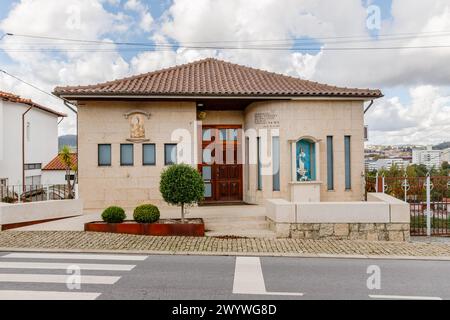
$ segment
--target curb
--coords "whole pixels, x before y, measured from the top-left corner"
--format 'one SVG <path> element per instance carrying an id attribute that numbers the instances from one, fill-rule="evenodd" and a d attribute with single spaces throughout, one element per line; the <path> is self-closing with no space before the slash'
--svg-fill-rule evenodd
<path id="1" fill-rule="evenodd" d="M 0 252 L 41 252 L 64 253 L 84 253 L 125 254 L 160 255 L 175 255 L 198 256 L 246 256 L 269 257 L 303 258 L 317 258 L 340 259 L 353 259 L 388 260 L 406 260 L 439 261 L 450 261 L 450 256 L 409 256 L 387 255 L 358 255 L 326 254 L 320 253 L 316 254 L 300 253 L 282 253 L 260 252 L 218 252 L 178 251 L 137 250 L 117 250 L 95 249 L 86 249 L 36 248 L 8 248 L 0 247 Z"/>

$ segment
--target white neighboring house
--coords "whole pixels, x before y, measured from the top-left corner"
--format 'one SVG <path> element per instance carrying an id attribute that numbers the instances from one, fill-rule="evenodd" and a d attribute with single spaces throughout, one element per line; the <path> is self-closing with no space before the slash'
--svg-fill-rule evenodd
<path id="1" fill-rule="evenodd" d="M 59 119 L 66 117 L 66 115 L 33 102 L 32 100 L 22 98 L 13 94 L 0 91 L 0 186 L 11 186 L 32 185 L 34 186 L 42 184 L 42 173 L 41 169 L 58 153 L 58 125 Z M 24 167 L 25 181 L 23 181 L 23 169 Z M 25 160 L 23 164 L 23 151 Z"/>
<path id="2" fill-rule="evenodd" d="M 42 170 L 42 185 L 63 185 L 67 184 L 67 176 L 66 167 L 62 159 L 61 155 L 58 155 L 51 160 Z M 71 161 L 76 167 L 77 163 L 77 153 L 71 153 Z M 76 175 L 75 171 L 71 170 L 70 173 L 70 178 L 72 184 Z"/>
<path id="3" fill-rule="evenodd" d="M 413 149 L 412 152 L 412 163 L 415 164 L 421 164 L 425 165 L 429 169 L 433 167 L 438 168 L 441 166 L 442 161 L 441 157 L 442 155 L 442 151 L 440 150 L 434 150 L 433 151 L 432 146 L 426 146 L 428 147 L 424 150 L 418 149 Z"/>

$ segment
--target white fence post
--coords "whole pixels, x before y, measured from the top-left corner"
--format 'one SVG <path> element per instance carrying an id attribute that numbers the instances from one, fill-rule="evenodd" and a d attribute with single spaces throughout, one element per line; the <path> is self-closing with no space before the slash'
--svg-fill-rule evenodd
<path id="1" fill-rule="evenodd" d="M 79 199 L 79 197 L 78 184 L 75 184 L 74 187 L 75 199 Z"/>
<path id="2" fill-rule="evenodd" d="M 375 185 L 375 192 L 378 193 L 378 171 L 376 172 Z"/>
<path id="3" fill-rule="evenodd" d="M 431 198 L 431 189 L 430 176 L 431 175 L 427 174 L 426 181 L 426 205 L 427 217 L 426 221 L 427 225 L 427 236 L 430 237 L 431 235 L 431 208 L 430 204 Z"/>

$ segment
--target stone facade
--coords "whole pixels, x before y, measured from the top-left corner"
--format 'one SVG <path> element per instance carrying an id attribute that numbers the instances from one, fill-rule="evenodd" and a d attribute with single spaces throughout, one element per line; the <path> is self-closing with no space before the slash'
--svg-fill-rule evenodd
<path id="1" fill-rule="evenodd" d="M 320 193 L 320 201 L 363 201 L 363 186 L 362 175 L 364 171 L 364 128 L 363 101 L 329 100 L 297 100 L 295 101 L 276 101 L 254 102 L 245 109 L 245 130 L 254 129 L 258 130 L 275 128 L 279 130 L 280 144 L 280 191 L 273 191 L 272 176 L 268 175 L 263 176 L 262 190 L 258 190 L 256 186 L 257 180 L 257 174 L 256 165 L 250 165 L 248 181 L 248 186 L 244 180 L 244 186 L 247 190 L 244 194 L 244 200 L 250 203 L 263 203 L 265 199 L 278 198 L 290 200 L 292 191 L 291 148 L 290 141 L 297 140 L 302 137 L 311 137 L 318 141 L 319 151 L 316 156 L 319 160 L 316 179 L 319 183 Z M 327 190 L 327 136 L 333 136 L 334 170 L 334 190 Z M 345 183 L 344 136 L 351 136 L 351 189 L 346 190 Z M 271 114 L 276 115 L 277 125 L 256 123 L 255 118 L 259 114 Z M 251 146 L 252 150 L 256 155 L 256 144 Z M 271 147 L 271 139 L 268 139 L 269 151 Z"/>
<path id="2" fill-rule="evenodd" d="M 183 130 L 194 136 L 196 116 L 196 106 L 194 102 L 150 102 L 86 101 L 79 102 L 78 113 L 78 171 L 79 197 L 84 200 L 85 209 L 103 209 L 108 206 L 117 205 L 127 208 L 133 208 L 140 204 L 148 202 L 160 205 L 164 204 L 159 189 L 160 172 L 165 168 L 164 161 L 164 144 L 177 143 L 177 141 L 172 139 L 172 134 L 177 130 Z M 145 127 L 146 143 L 156 144 L 156 164 L 147 166 L 142 165 L 142 143 L 127 141 L 130 137 L 130 121 L 123 115 L 134 110 L 139 110 L 150 114 L 150 118 L 145 120 Z M 134 160 L 134 166 L 120 166 L 120 144 L 128 144 L 133 142 Z M 98 144 L 111 144 L 112 160 L 111 166 L 102 167 L 98 165 Z"/>
<path id="3" fill-rule="evenodd" d="M 345 240 L 389 241 L 410 241 L 410 225 L 407 223 L 276 223 L 270 220 L 270 229 L 275 231 L 278 237 L 282 237 L 298 239 L 305 239 L 320 240 L 324 239 Z"/>
<path id="4" fill-rule="evenodd" d="M 198 126 L 197 114 L 199 110 L 194 101 L 107 101 L 84 100 L 78 102 L 78 176 L 80 197 L 84 200 L 86 209 L 102 209 L 111 204 L 131 208 L 144 202 L 150 202 L 160 205 L 164 204 L 159 191 L 159 175 L 164 168 L 164 143 L 176 143 L 172 138 L 172 134 L 179 129 L 195 137 L 201 130 Z M 274 191 L 272 174 L 263 175 L 261 191 L 257 187 L 257 167 L 255 162 L 243 165 L 243 201 L 255 204 L 263 204 L 265 199 L 276 198 L 291 200 L 292 174 L 291 141 L 306 137 L 313 137 L 318 143 L 317 189 L 320 194 L 320 201 L 355 201 L 362 200 L 363 194 L 362 184 L 363 160 L 363 100 L 323 100 L 298 100 L 253 102 L 243 110 L 206 110 L 206 117 L 202 122 L 207 125 L 241 125 L 246 132 L 251 129 L 261 134 L 260 129 L 277 129 L 279 133 L 280 149 L 280 191 Z M 132 141 L 134 148 L 134 166 L 120 166 L 120 144 L 130 143 L 130 122 L 124 115 L 137 110 L 149 114 L 149 118 L 144 118 L 145 143 L 153 143 L 156 147 L 156 166 L 142 166 L 142 141 Z M 327 190 L 326 140 L 328 136 L 333 136 L 334 152 L 334 191 Z M 346 190 L 344 183 L 344 135 L 351 135 L 351 189 Z M 98 165 L 98 144 L 111 144 L 112 156 L 112 166 L 104 167 Z M 256 142 L 251 140 L 248 147 L 250 153 L 256 154 Z M 261 121 L 261 115 L 275 117 L 267 122 Z M 245 147 L 242 147 L 242 158 L 245 159 Z M 267 147 L 271 150 L 271 138 L 267 142 Z M 192 150 L 193 159 L 196 150 Z"/>

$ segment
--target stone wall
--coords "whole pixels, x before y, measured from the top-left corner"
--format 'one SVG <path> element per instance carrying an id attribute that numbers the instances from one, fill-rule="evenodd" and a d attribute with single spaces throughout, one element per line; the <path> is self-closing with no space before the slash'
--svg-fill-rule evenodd
<path id="1" fill-rule="evenodd" d="M 367 198 L 372 201 L 336 202 L 315 202 L 295 203 L 280 199 L 272 199 L 266 200 L 266 216 L 271 228 L 279 238 L 318 239 L 329 238 L 339 240 L 395 241 L 410 241 L 410 209 L 409 204 L 386 194 L 376 193 L 369 193 Z"/>
<path id="2" fill-rule="evenodd" d="M 276 223 L 270 220 L 270 229 L 275 231 L 279 237 L 281 236 L 298 239 L 312 239 L 316 240 L 321 239 L 352 240 L 383 241 L 410 241 L 410 225 L 407 223 L 289 223 Z"/>

